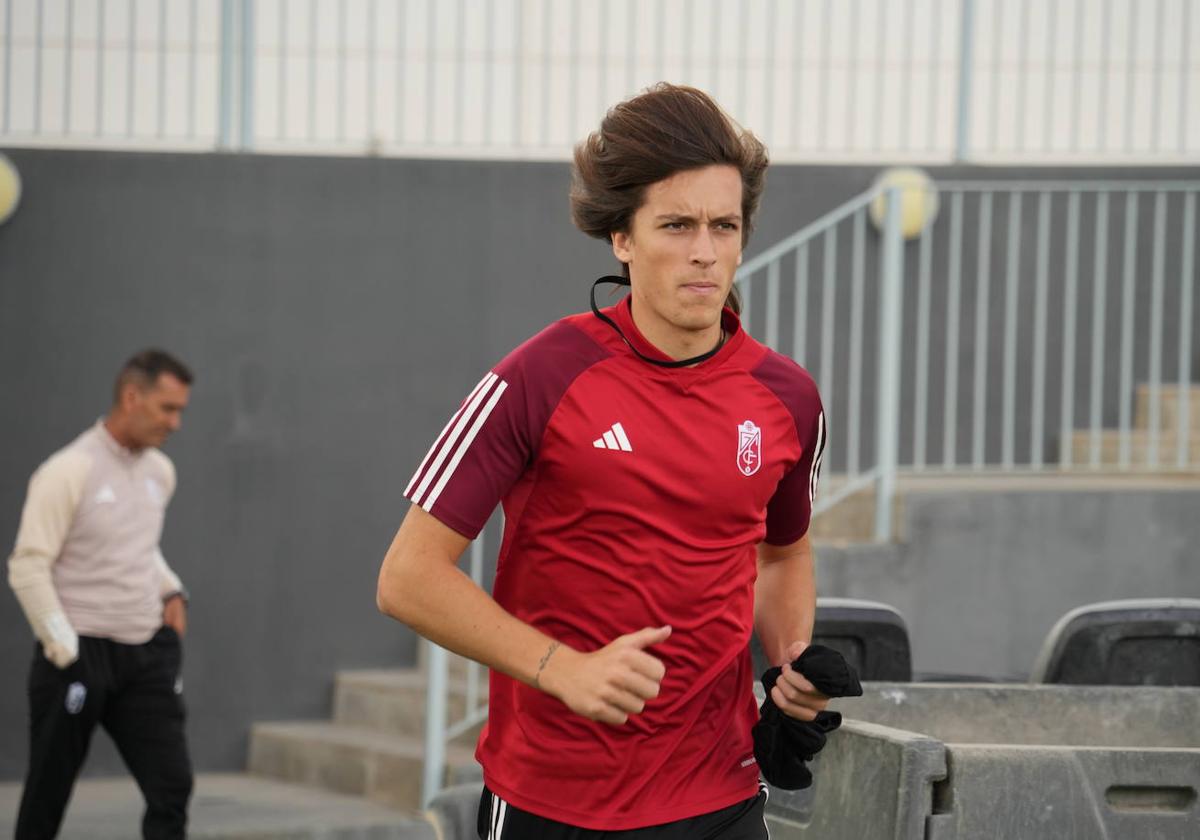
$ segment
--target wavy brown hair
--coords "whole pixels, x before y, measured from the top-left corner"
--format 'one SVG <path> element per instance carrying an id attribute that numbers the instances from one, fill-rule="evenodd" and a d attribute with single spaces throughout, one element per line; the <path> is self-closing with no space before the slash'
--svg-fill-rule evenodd
<path id="1" fill-rule="evenodd" d="M 575 147 L 570 196 L 572 216 L 575 226 L 588 235 L 610 242 L 613 232 L 628 232 L 634 214 L 643 203 L 646 188 L 679 172 L 727 163 L 737 168 L 742 180 L 742 245 L 747 243 L 765 183 L 768 155 L 762 142 L 735 122 L 702 90 L 663 82 L 609 110 L 598 129 Z M 735 290 L 726 303 L 740 310 Z"/>

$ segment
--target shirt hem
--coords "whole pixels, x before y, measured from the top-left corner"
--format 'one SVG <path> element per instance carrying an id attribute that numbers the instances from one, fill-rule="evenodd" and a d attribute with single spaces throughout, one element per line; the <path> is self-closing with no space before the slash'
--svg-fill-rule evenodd
<path id="1" fill-rule="evenodd" d="M 484 785 L 507 803 L 537 816 L 587 830 L 604 831 L 621 831 L 646 828 L 700 816 L 718 811 L 757 796 L 759 791 L 758 781 L 734 792 L 702 801 L 683 804 L 668 808 L 655 805 L 651 811 L 630 813 L 612 817 L 601 817 L 592 812 L 578 812 L 530 799 L 499 782 L 485 770 L 484 775 Z"/>
<path id="2" fill-rule="evenodd" d="M 139 645 L 148 642 L 163 624 L 161 611 L 154 615 L 146 615 L 145 621 L 132 621 L 129 616 L 112 617 L 93 614 L 82 614 L 78 611 L 64 605 L 64 611 L 77 635 L 110 640 L 124 644 Z"/>

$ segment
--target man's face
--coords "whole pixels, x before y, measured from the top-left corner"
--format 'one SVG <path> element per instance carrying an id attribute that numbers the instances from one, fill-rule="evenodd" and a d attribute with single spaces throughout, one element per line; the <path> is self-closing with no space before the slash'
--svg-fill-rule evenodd
<path id="1" fill-rule="evenodd" d="M 128 426 L 132 443 L 135 448 L 157 447 L 162 445 L 171 434 L 180 428 L 183 412 L 188 403 L 190 392 L 189 386 L 170 373 L 162 373 L 151 387 L 144 389 L 139 388 L 136 383 L 126 384 L 123 396 L 129 422 Z"/>
<path id="2" fill-rule="evenodd" d="M 649 340 L 716 329 L 740 259 L 743 221 L 741 216 L 742 182 L 736 166 L 714 165 L 699 169 L 679 172 L 647 188 L 642 206 L 635 212 L 628 232 L 613 233 L 613 250 L 618 259 L 630 266 L 635 321 Z"/>

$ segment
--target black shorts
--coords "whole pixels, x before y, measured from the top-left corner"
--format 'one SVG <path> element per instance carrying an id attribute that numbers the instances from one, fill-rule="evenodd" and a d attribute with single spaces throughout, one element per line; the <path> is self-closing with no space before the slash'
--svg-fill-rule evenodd
<path id="1" fill-rule="evenodd" d="M 769 833 L 765 822 L 766 788 L 762 785 L 756 796 L 718 811 L 668 823 L 628 830 L 604 831 L 581 828 L 541 817 L 519 809 L 505 802 L 485 786 L 480 800 L 477 828 L 480 840 L 769 840 Z"/>

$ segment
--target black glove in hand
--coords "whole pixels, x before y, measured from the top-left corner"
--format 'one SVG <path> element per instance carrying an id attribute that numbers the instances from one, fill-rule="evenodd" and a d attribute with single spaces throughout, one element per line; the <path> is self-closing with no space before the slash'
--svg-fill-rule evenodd
<path id="1" fill-rule="evenodd" d="M 755 757 L 763 776 L 770 785 L 783 790 L 796 790 L 809 787 L 812 783 L 812 775 L 806 765 L 825 745 L 827 734 L 841 727 L 841 713 L 824 711 L 818 713 L 814 721 L 808 722 L 789 717 L 780 711 L 771 698 L 771 690 L 783 672 L 779 666 L 766 670 L 761 679 L 767 696 L 760 708 L 760 718 L 752 730 Z M 792 664 L 792 668 L 803 675 L 819 691 L 829 697 L 861 696 L 863 692 L 856 672 L 836 650 L 820 645 L 810 645 Z"/>

